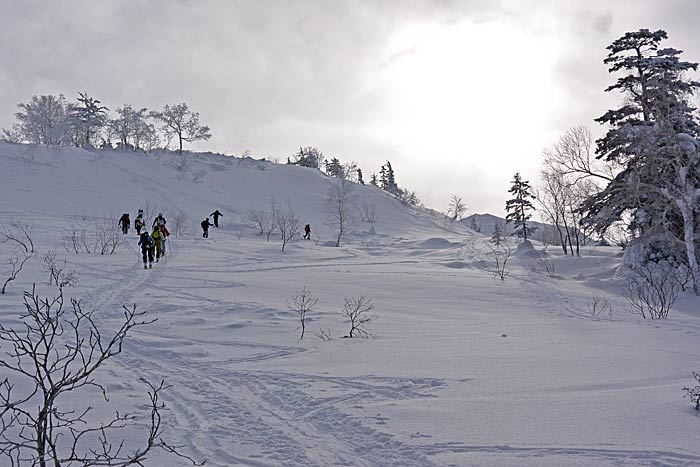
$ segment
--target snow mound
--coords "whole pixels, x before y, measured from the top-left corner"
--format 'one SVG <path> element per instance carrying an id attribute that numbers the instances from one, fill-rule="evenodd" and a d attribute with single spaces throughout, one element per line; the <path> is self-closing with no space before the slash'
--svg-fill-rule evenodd
<path id="1" fill-rule="evenodd" d="M 519 258 L 530 259 L 543 257 L 546 254 L 535 249 L 533 245 L 530 241 L 526 240 L 519 244 L 515 250 L 514 255 Z"/>
<path id="2" fill-rule="evenodd" d="M 454 269 L 462 269 L 467 267 L 467 263 L 466 263 L 462 261 L 455 261 L 444 264 L 446 267 Z"/>
<path id="3" fill-rule="evenodd" d="M 444 249 L 456 247 L 462 245 L 456 242 L 452 242 L 446 239 L 442 238 L 430 238 L 423 241 L 418 244 L 419 247 L 426 249 Z"/>

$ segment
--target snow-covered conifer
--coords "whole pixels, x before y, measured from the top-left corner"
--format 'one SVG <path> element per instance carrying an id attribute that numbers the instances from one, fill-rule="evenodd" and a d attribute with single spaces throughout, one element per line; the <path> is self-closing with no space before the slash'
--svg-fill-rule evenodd
<path id="1" fill-rule="evenodd" d="M 101 101 L 91 97 L 85 92 L 80 92 L 77 99 L 78 104 L 71 104 L 68 108 L 68 122 L 70 129 L 70 135 L 72 143 L 77 147 L 95 146 L 97 142 L 96 139 L 101 129 L 107 124 L 108 120 L 107 107 L 100 105 Z"/>

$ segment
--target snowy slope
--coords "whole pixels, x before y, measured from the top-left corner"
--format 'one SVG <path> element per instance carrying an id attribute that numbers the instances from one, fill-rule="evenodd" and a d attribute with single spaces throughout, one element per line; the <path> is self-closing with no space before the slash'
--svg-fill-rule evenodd
<path id="1" fill-rule="evenodd" d="M 127 152 L 40 151 L 0 144 L 0 222 L 15 217 L 34 218 L 40 249 L 56 248 L 80 275 L 80 286 L 67 290 L 96 308 L 105 326 L 117 321 L 121 304 L 136 303 L 159 321 L 135 333 L 122 352 L 99 376 L 111 393 L 110 408 L 132 409 L 143 389 L 137 378 L 166 378 L 173 386 L 164 397 L 169 406 L 167 438 L 211 466 L 587 466 L 700 466 L 699 419 L 679 389 L 690 382 L 690 371 L 700 369 L 700 314 L 697 300 L 686 296 L 666 321 L 648 322 L 626 312 L 618 275 L 619 251 L 588 247 L 583 258 L 548 256 L 555 266 L 554 276 L 533 272 L 537 262 L 530 254 L 513 258 L 511 276 L 503 282 L 492 279 L 487 237 L 403 205 L 376 189 L 357 187 L 357 198 L 376 205 L 379 215 L 374 235 L 361 223 L 341 249 L 322 246 L 334 233 L 325 223 L 324 198 L 332 180 L 314 170 L 203 154 L 186 161 L 174 154 L 147 155 Z M 167 212 L 176 208 L 191 217 L 193 234 L 171 239 L 172 253 L 151 270 L 143 271 L 132 233 L 114 256 L 68 255 L 60 245 L 61 230 L 68 222 L 90 222 L 110 211 L 133 213 L 147 201 Z M 268 243 L 245 225 L 245 212 L 251 208 L 266 209 L 272 196 L 283 204 L 291 201 L 304 223 L 316 225 L 321 241 L 296 241 L 282 255 L 277 238 Z M 339 313 L 344 297 L 371 296 L 377 318 L 371 325 L 372 340 L 343 339 L 349 328 Z M 0 300 L 0 320 L 14 323 L 21 304 L 21 292 L 37 282 L 46 295 L 53 292 L 35 261 Z M 307 337 L 300 341 L 298 321 L 286 303 L 304 284 L 319 298 L 319 306 L 308 315 Z M 224 213 L 224 225 L 201 240 L 196 224 L 217 207 Z M 586 310 L 594 295 L 608 299 L 613 312 L 593 318 Z M 150 465 L 187 465 L 186 461 L 161 453 L 152 457 Z M 329 329 L 334 339 L 326 342 L 313 335 L 321 328 Z M 0 244 L 0 259 L 9 253 L 9 244 Z"/>

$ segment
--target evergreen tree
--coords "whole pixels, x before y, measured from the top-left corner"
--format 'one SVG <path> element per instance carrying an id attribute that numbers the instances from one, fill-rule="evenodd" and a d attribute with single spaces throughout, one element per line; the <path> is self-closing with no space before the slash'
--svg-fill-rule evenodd
<path id="1" fill-rule="evenodd" d="M 371 178 L 369 184 L 376 187 L 379 187 L 379 182 L 376 173 L 372 173 Z"/>
<path id="2" fill-rule="evenodd" d="M 492 235 L 490 242 L 495 244 L 496 246 L 500 246 L 500 245 L 504 239 L 504 226 L 499 222 L 498 222 L 494 224 L 494 227 Z"/>
<path id="3" fill-rule="evenodd" d="M 626 214 L 631 214 L 630 231 L 638 237 L 648 254 L 654 250 L 662 250 L 665 258 L 671 257 L 688 266 L 694 279 L 694 290 L 700 294 L 700 266 L 697 256 L 698 247 L 700 180 L 699 125 L 693 108 L 688 101 L 689 96 L 700 87 L 700 83 L 684 79 L 686 72 L 697 69 L 698 64 L 679 60 L 680 50 L 669 48 L 660 48 L 660 43 L 667 38 L 666 31 L 641 30 L 623 35 L 608 47 L 609 54 L 604 63 L 610 65 L 610 72 L 621 72 L 622 76 L 605 91 L 620 91 L 626 99 L 620 108 L 607 112 L 596 121 L 608 125 L 609 129 L 604 137 L 597 141 L 597 157 L 623 168 L 605 189 L 585 202 L 582 209 L 585 215 L 582 221 L 602 232 Z"/>
<path id="4" fill-rule="evenodd" d="M 340 162 L 335 156 L 329 160 L 325 160 L 325 170 L 328 175 L 340 178 L 345 178 L 345 173 L 343 167 Z"/>
<path id="5" fill-rule="evenodd" d="M 78 147 L 93 145 L 96 136 L 102 128 L 106 125 L 108 120 L 107 107 L 100 105 L 100 101 L 88 96 L 86 92 L 81 92 L 77 98 L 78 104 L 69 105 L 68 118 L 72 142 Z"/>
<path id="6" fill-rule="evenodd" d="M 294 157 L 293 164 L 305 167 L 310 167 L 318 169 L 326 166 L 323 154 L 318 148 L 309 146 L 307 147 L 300 147 Z"/>
<path id="7" fill-rule="evenodd" d="M 535 209 L 530 200 L 535 198 L 531 191 L 532 189 L 528 181 L 522 180 L 519 173 L 515 173 L 512 186 L 509 191 L 514 197 L 507 201 L 505 209 L 508 213 L 506 216 L 506 223 L 514 222 L 515 226 L 514 232 L 519 236 L 524 238 L 527 242 L 528 235 L 533 229 L 528 226 L 527 222 L 532 216 L 527 212 Z"/>

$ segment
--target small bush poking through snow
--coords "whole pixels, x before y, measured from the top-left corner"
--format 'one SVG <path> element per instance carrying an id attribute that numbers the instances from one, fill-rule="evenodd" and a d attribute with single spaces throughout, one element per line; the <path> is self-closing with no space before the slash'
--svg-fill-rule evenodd
<path id="1" fill-rule="evenodd" d="M 342 316 L 349 320 L 351 327 L 349 333 L 346 337 L 352 338 L 357 337 L 366 338 L 371 336 L 367 330 L 367 325 L 377 317 L 370 312 L 375 308 L 370 298 L 363 296 L 356 298 L 345 298 L 341 312 Z"/>
<path id="2" fill-rule="evenodd" d="M 693 372 L 693 376 L 698 384 L 694 387 L 684 387 L 683 389 L 686 393 L 686 397 L 688 397 L 694 405 L 695 411 L 700 411 L 700 374 Z"/>

